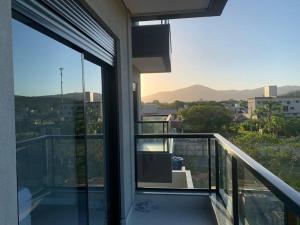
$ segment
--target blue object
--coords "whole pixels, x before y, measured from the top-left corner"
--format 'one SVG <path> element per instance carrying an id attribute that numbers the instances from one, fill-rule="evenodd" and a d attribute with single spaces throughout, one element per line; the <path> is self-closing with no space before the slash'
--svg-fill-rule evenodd
<path id="1" fill-rule="evenodd" d="M 173 156 L 172 159 L 172 169 L 175 170 L 181 170 L 183 163 L 184 158 L 175 156 Z"/>

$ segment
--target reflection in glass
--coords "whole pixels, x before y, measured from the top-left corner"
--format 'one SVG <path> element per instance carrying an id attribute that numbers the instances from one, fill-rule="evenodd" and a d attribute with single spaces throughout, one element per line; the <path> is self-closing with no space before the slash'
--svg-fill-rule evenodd
<path id="1" fill-rule="evenodd" d="M 86 185 L 86 149 L 83 137 L 85 129 L 82 81 L 82 71 L 81 54 L 19 22 L 13 20 L 13 41 L 15 96 L 15 107 L 17 150 L 18 196 L 19 204 L 19 220 L 21 225 L 26 224 L 36 225 L 81 224 L 84 220 L 86 193 L 79 190 Z M 59 68 L 63 67 L 61 75 Z"/>
<path id="2" fill-rule="evenodd" d="M 104 159 L 103 136 L 102 138 L 103 130 L 103 123 L 102 90 L 102 84 L 101 67 L 86 60 L 84 62 L 85 86 L 85 101 L 86 123 L 87 141 L 86 139 L 87 146 L 87 173 L 88 179 L 89 223 L 91 225 L 95 225 L 104 223 L 104 214 L 105 210 L 104 199 Z"/>
<path id="3" fill-rule="evenodd" d="M 244 225 L 264 225 L 268 224 L 277 225 L 285 225 L 284 217 L 284 203 L 279 200 L 273 193 L 256 178 L 255 178 L 253 174 L 239 163 L 238 165 L 239 181 L 239 215 L 240 223 Z"/>
<path id="4" fill-rule="evenodd" d="M 219 151 L 219 167 L 220 171 L 219 175 L 220 189 L 220 194 L 222 198 L 225 203 L 227 209 L 231 216 L 232 214 L 232 157 L 228 154 L 226 149 L 224 149 L 219 143 L 218 147 Z"/>

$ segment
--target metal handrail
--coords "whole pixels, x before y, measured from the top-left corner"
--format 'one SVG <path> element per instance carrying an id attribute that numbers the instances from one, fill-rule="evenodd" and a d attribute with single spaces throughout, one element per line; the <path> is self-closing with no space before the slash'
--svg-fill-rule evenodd
<path id="1" fill-rule="evenodd" d="M 103 139 L 103 134 L 96 134 L 94 135 L 44 135 L 33 138 L 31 138 L 16 142 L 16 146 L 18 147 L 22 147 L 25 145 L 26 145 L 39 141 L 50 138 L 61 139 L 77 139 L 75 140 L 82 139 L 86 139 L 84 138 L 91 139 Z"/>
<path id="2" fill-rule="evenodd" d="M 164 120 L 140 120 L 136 122 L 139 123 L 169 123 L 172 117 L 172 115 L 170 114 L 166 115 L 151 115 L 151 117 L 159 117 L 164 116 L 167 118 Z"/>
<path id="3" fill-rule="evenodd" d="M 137 123 L 169 123 L 169 121 L 163 120 L 162 121 L 156 120 L 139 120 L 141 121 L 137 121 Z"/>
<path id="4" fill-rule="evenodd" d="M 148 139 L 157 138 L 214 138 L 214 134 L 212 133 L 170 133 L 168 134 L 164 133 L 162 134 L 136 134 L 135 137 L 138 138 Z"/>
<path id="5" fill-rule="evenodd" d="M 229 154 L 246 168 L 261 182 L 280 200 L 284 203 L 285 207 L 287 207 L 295 213 L 300 216 L 300 193 L 286 183 L 256 161 L 240 149 L 225 138 L 219 134 L 215 133 L 185 133 L 181 134 L 136 134 L 135 137 L 143 139 L 160 138 L 164 139 L 169 138 L 206 138 L 210 139 L 214 138 Z"/>
<path id="6" fill-rule="evenodd" d="M 30 143 L 39 141 L 47 138 L 49 136 L 47 135 L 41 135 L 43 136 L 34 137 L 36 138 L 31 138 L 16 142 L 16 146 L 18 147 L 23 145 L 26 144 L 30 144 Z"/>
<path id="7" fill-rule="evenodd" d="M 231 155 L 241 163 L 259 180 L 275 195 L 288 206 L 292 209 L 300 216 L 300 193 L 286 183 L 267 169 L 229 141 L 219 134 L 214 134 L 214 136 L 221 146 Z"/>

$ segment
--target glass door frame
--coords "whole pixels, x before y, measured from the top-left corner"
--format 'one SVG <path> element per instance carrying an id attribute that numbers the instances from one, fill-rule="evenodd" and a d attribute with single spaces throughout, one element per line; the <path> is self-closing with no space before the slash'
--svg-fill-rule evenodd
<path id="1" fill-rule="evenodd" d="M 119 108 L 118 81 L 118 71 L 117 67 L 118 63 L 117 56 L 114 57 L 114 66 L 112 66 L 88 52 L 83 50 L 71 42 L 51 31 L 45 27 L 40 25 L 35 21 L 20 13 L 13 9 L 12 10 L 13 18 L 50 37 L 63 44 L 72 48 L 82 54 L 82 64 L 84 59 L 88 60 L 102 67 L 103 116 L 104 120 L 104 140 L 105 170 L 105 182 L 106 220 L 106 225 L 115 225 L 121 223 L 121 195 L 120 172 L 120 153 L 119 130 L 119 113 L 118 106 Z M 119 41 L 117 37 L 113 36 L 116 43 L 116 55 L 118 55 L 119 49 Z M 89 223 L 87 215 L 85 220 L 83 217 L 81 221 L 87 225 Z M 82 215 L 88 214 L 86 211 Z M 110 31 L 107 31 L 111 34 L 114 34 Z M 83 93 L 84 95 L 84 88 Z"/>
<path id="2" fill-rule="evenodd" d="M 117 67 L 108 65 L 99 59 L 88 53 L 84 53 L 84 59 L 94 63 L 101 66 L 102 72 L 103 111 L 103 117 L 105 118 L 103 122 L 104 131 L 105 135 L 104 134 L 105 158 L 105 192 L 106 200 L 107 220 L 107 224 L 110 225 L 121 224 L 121 194 L 120 171 L 120 155 L 119 148 L 120 150 L 119 139 L 119 112 L 118 108 L 119 104 L 118 91 Z"/>

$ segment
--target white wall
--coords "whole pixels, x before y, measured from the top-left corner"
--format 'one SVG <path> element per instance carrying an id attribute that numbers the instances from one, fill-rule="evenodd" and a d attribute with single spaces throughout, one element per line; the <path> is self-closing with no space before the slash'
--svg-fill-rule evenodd
<path id="1" fill-rule="evenodd" d="M 133 114 L 132 91 L 132 78 L 131 55 L 131 23 L 128 11 L 121 0 L 86 0 L 86 2 L 119 39 L 120 49 L 118 57 L 119 65 L 118 64 L 119 97 L 120 107 L 119 105 L 120 123 L 121 149 L 121 167 L 122 201 L 122 219 L 124 224 L 133 204 L 135 187 L 134 180 L 134 141 L 133 137 L 134 131 Z"/>
<path id="2" fill-rule="evenodd" d="M 11 26 L 11 1 L 7 0 L 0 0 L 0 225 L 18 225 L 17 204 L 17 191 L 16 168 L 15 132 L 14 107 L 14 94 L 13 83 L 12 60 L 12 46 L 11 39 L 12 41 Z"/>

